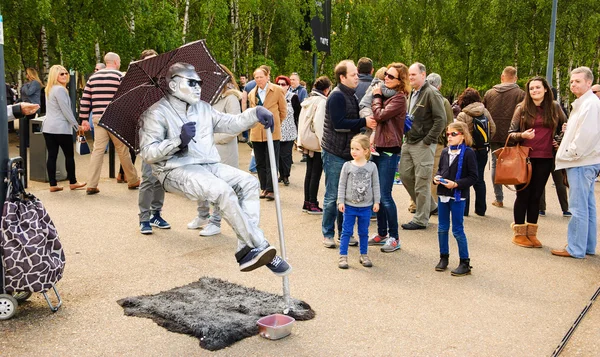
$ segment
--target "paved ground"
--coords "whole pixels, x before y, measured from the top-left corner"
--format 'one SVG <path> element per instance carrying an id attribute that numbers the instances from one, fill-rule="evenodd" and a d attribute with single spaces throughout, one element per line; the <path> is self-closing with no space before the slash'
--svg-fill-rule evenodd
<path id="1" fill-rule="evenodd" d="M 44 202 L 60 233 L 67 257 L 66 273 L 58 285 L 64 301 L 64 307 L 52 315 L 40 294 L 35 294 L 27 303 L 20 305 L 18 315 L 11 320 L 0 322 L 0 356 L 19 356 L 41 354 L 52 356 L 94 356 L 98 355 L 151 356 L 215 355 L 226 356 L 550 356 L 599 285 L 600 256 L 579 260 L 553 257 L 548 250 L 565 244 L 567 218 L 561 216 L 556 196 L 548 183 L 548 216 L 540 219 L 539 238 L 545 246 L 541 249 L 524 249 L 510 243 L 513 194 L 507 191 L 504 208 L 489 207 L 487 217 L 466 217 L 466 227 L 474 274 L 463 278 L 451 277 L 449 272 L 440 273 L 433 270 L 438 259 L 437 218 L 433 218 L 427 231 L 401 232 L 402 250 L 389 254 L 369 249 L 375 267 L 368 269 L 359 265 L 357 248 L 350 249 L 350 270 L 337 269 L 338 252 L 321 246 L 320 217 L 302 214 L 304 165 L 296 155 L 290 187 L 281 187 L 284 226 L 289 260 L 295 269 L 290 278 L 292 295 L 309 303 L 318 314 L 314 320 L 296 323 L 292 335 L 280 341 L 266 340 L 258 336 L 246 339 L 214 354 L 201 349 L 196 338 L 169 332 L 148 319 L 126 317 L 116 300 L 130 296 L 154 293 L 190 283 L 203 276 L 216 277 L 274 293 L 281 292 L 281 281 L 265 268 L 251 273 L 239 273 L 233 256 L 236 240 L 228 225 L 220 236 L 204 238 L 185 227 L 195 214 L 194 203 L 168 193 L 163 214 L 174 228 L 146 236 L 139 235 L 137 221 L 137 192 L 106 178 L 99 183 L 100 194 L 87 197 L 83 191 L 49 192 L 46 183 L 30 182 L 30 190 Z M 591 310 L 564 351 L 565 356 L 598 356 L 600 331 L 600 300 Z M 261 225 L 272 243 L 278 246 L 274 203 L 261 202 Z M 406 209 L 408 197 L 403 187 L 395 185 L 394 192 L 401 224 L 412 218 Z M 86 180 L 89 156 L 77 158 L 78 179 Z M 249 148 L 240 145 L 241 167 L 247 167 Z M 456 244 L 451 242 L 451 266 L 458 265 Z M 108 177 L 107 157 L 103 176 Z M 11 142 L 11 156 L 18 154 Z"/>

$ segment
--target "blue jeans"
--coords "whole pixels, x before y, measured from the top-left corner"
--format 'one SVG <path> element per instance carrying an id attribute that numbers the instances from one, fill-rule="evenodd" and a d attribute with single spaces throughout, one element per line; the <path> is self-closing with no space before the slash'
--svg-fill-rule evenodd
<path id="1" fill-rule="evenodd" d="M 250 161 L 248 170 L 253 173 L 256 173 L 257 171 L 255 156 L 253 155 L 251 155 L 251 159 Z"/>
<path id="2" fill-rule="evenodd" d="M 335 222 L 338 221 L 338 232 L 341 232 L 342 225 L 338 215 L 341 217 L 341 213 L 338 211 L 337 202 L 338 188 L 341 171 L 343 166 L 346 161 L 342 158 L 322 150 L 323 167 L 325 175 L 325 192 L 323 206 L 322 231 L 324 238 L 333 238 L 335 235 Z"/>
<path id="3" fill-rule="evenodd" d="M 453 199 L 446 203 L 441 202 L 438 197 L 438 238 L 440 250 L 440 254 L 449 254 L 449 241 L 450 215 L 452 216 L 452 231 L 453 235 L 457 241 L 459 253 L 459 258 L 468 260 L 469 256 L 467 240 L 464 230 L 464 215 L 465 201 L 463 200 L 457 202 Z"/>
<path id="4" fill-rule="evenodd" d="M 395 173 L 397 169 L 400 158 L 399 154 L 392 154 L 391 156 L 386 153 L 381 153 L 380 156 L 372 156 L 371 160 L 377 165 L 380 189 L 380 209 L 377 214 L 378 236 L 385 237 L 389 234 L 391 237 L 398 238 L 398 217 L 396 204 L 392 196 L 392 192 Z"/>
<path id="5" fill-rule="evenodd" d="M 354 229 L 355 221 L 358 223 L 358 231 L 360 246 L 360 255 L 366 255 L 368 250 L 368 230 L 371 216 L 372 206 L 364 207 L 354 207 L 349 205 L 345 205 L 345 211 L 343 215 L 343 224 L 340 242 L 340 255 L 347 255 L 350 236 L 352 235 Z"/>
<path id="6" fill-rule="evenodd" d="M 595 254 L 597 239 L 597 228 L 596 205 L 594 193 L 595 178 L 597 177 L 600 171 L 600 164 L 591 165 L 571 168 L 566 168 L 569 185 L 569 205 L 572 216 L 568 225 L 568 243 L 567 250 L 571 256 L 578 258 L 584 258 L 586 254 Z"/>

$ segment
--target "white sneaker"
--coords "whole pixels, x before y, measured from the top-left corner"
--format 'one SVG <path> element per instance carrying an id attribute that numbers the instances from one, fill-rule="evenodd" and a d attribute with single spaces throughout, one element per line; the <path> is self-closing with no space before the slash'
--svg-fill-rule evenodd
<path id="1" fill-rule="evenodd" d="M 190 229 L 197 229 L 204 225 L 209 223 L 209 218 L 207 218 L 195 217 L 194 220 L 187 224 L 187 228 Z"/>
<path id="2" fill-rule="evenodd" d="M 221 232 L 221 228 L 216 225 L 212 223 L 210 223 L 204 227 L 200 232 L 199 235 L 202 236 L 210 236 L 218 234 L 222 233 Z"/>

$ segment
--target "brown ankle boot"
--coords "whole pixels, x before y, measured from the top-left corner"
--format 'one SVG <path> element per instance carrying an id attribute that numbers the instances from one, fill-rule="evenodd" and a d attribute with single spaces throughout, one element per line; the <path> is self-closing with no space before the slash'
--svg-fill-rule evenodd
<path id="1" fill-rule="evenodd" d="M 542 247 L 542 243 L 537 239 L 537 234 L 538 226 L 537 224 L 527 223 L 527 237 L 530 241 L 532 244 L 534 248 L 540 248 Z"/>
<path id="2" fill-rule="evenodd" d="M 533 247 L 533 243 L 528 239 L 527 234 L 527 225 L 525 224 L 516 224 L 512 223 L 511 228 L 513 229 L 514 235 L 512 242 L 518 246 L 530 248 Z"/>

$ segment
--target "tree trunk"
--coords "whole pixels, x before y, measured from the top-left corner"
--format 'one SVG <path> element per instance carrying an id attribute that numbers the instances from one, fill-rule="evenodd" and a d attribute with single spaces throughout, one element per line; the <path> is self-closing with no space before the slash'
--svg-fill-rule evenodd
<path id="1" fill-rule="evenodd" d="M 561 94 L 560 73 L 560 66 L 556 66 L 556 79 L 555 83 L 557 92 L 557 98 L 555 98 L 560 104 L 561 102 L 562 97 Z"/>
<path id="2" fill-rule="evenodd" d="M 48 44 L 46 30 L 44 25 L 42 25 L 41 30 L 41 34 L 40 32 L 43 63 L 42 79 L 44 83 L 46 83 L 48 79 L 49 68 L 50 68 L 49 62 L 48 49 Z"/>
<path id="3" fill-rule="evenodd" d="M 95 44 L 95 49 L 96 63 L 98 63 L 102 62 L 101 58 L 101 54 L 98 39 Z"/>
<path id="4" fill-rule="evenodd" d="M 61 66 L 64 66 L 63 58 L 63 54 L 62 50 L 61 41 L 59 33 L 57 33 L 57 49 L 59 54 L 60 62 Z"/>
<path id="5" fill-rule="evenodd" d="M 597 67 L 597 72 L 595 77 L 596 79 L 596 83 L 600 83 L 600 36 L 598 36 L 597 39 L 597 49 L 595 59 L 594 63 L 595 62 L 597 62 L 598 66 Z M 593 67 L 593 63 L 592 61 L 592 65 Z"/>
<path id="6" fill-rule="evenodd" d="M 134 37 L 135 35 L 135 15 L 133 11 L 130 13 L 131 17 L 129 27 L 131 36 Z"/>
<path id="7" fill-rule="evenodd" d="M 237 63 L 240 57 L 239 54 L 240 43 L 239 28 L 240 30 L 239 21 L 239 7 L 238 0 L 231 0 L 230 5 L 230 22 L 233 30 L 232 37 L 232 72 L 236 74 L 237 68 Z"/>
<path id="8" fill-rule="evenodd" d="M 267 57 L 268 57 L 269 42 L 272 29 L 275 19 L 276 9 L 274 5 L 273 10 L 273 14 L 270 20 L 270 22 L 267 34 L 266 35 L 265 43 L 264 56 Z"/>
<path id="9" fill-rule="evenodd" d="M 518 59 L 519 47 L 518 39 L 515 39 L 515 43 L 514 58 L 514 66 L 517 70 L 518 68 Z"/>
<path id="10" fill-rule="evenodd" d="M 190 1 L 188 0 L 186 0 L 185 5 L 184 15 L 183 32 L 182 41 L 184 45 L 186 42 L 186 37 L 189 19 L 189 9 Z"/>

